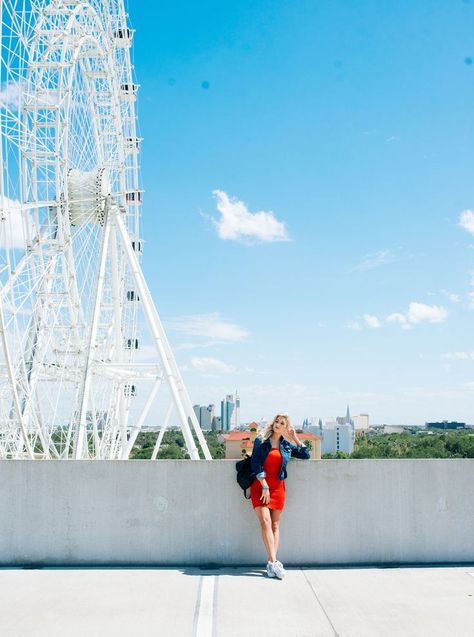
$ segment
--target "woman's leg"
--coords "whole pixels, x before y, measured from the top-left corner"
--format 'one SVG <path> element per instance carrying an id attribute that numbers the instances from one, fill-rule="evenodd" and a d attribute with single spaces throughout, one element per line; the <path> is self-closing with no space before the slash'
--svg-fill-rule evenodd
<path id="1" fill-rule="evenodd" d="M 276 510 L 270 509 L 271 522 L 271 526 L 274 540 L 274 544 L 275 560 L 278 551 L 279 543 L 279 527 L 280 519 L 282 512 L 281 510 Z"/>
<path id="2" fill-rule="evenodd" d="M 276 559 L 276 552 L 274 546 L 274 536 L 272 530 L 272 521 L 268 507 L 257 507 L 254 509 L 260 523 L 262 538 L 266 549 L 269 561 L 274 562 Z"/>

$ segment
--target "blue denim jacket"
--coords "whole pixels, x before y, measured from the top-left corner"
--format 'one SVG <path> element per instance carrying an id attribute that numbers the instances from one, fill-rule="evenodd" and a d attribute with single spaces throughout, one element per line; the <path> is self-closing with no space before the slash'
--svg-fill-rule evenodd
<path id="1" fill-rule="evenodd" d="M 270 438 L 263 442 L 260 437 L 257 437 L 254 442 L 251 460 L 251 465 L 252 473 L 258 480 L 267 476 L 263 468 L 264 463 L 271 449 Z M 282 464 L 279 476 L 280 481 L 286 479 L 287 475 L 287 471 L 286 466 L 290 457 L 294 457 L 302 459 L 310 459 L 310 450 L 304 445 L 299 447 L 293 444 L 281 437 L 280 444 L 280 450 L 282 457 Z"/>

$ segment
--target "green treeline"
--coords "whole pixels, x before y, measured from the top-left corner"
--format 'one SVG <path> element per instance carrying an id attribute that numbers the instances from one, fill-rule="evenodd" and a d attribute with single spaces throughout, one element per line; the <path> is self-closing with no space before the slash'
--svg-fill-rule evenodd
<path id="1" fill-rule="evenodd" d="M 414 432 L 395 434 L 386 434 L 380 433 L 357 436 L 353 453 L 349 455 L 343 452 L 335 454 L 323 454 L 323 459 L 366 458 L 474 458 L 474 434 L 467 430 L 418 433 Z M 165 433 L 157 459 L 189 459 L 181 430 L 170 430 Z M 131 459 L 150 459 L 158 436 L 158 432 L 140 432 L 130 456 Z M 225 444 L 217 440 L 217 432 L 203 432 L 213 459 L 220 459 L 225 458 Z M 193 436 L 201 458 L 204 458 L 195 435 Z"/>
<path id="2" fill-rule="evenodd" d="M 335 454 L 324 454 L 322 458 L 458 458 L 474 458 L 474 433 L 462 430 L 460 431 L 421 433 L 380 434 L 373 436 L 357 436 L 353 453 L 349 455 L 342 452 Z"/>
<path id="3" fill-rule="evenodd" d="M 183 435 L 180 430 L 170 430 L 165 432 L 160 448 L 157 459 L 189 459 L 185 444 Z M 158 432 L 140 432 L 138 436 L 135 444 L 130 454 L 130 459 L 150 459 L 158 436 Z M 203 432 L 203 433 L 213 459 L 218 459 L 225 458 L 225 444 L 218 441 L 216 432 Z M 194 433 L 194 439 L 196 446 L 199 450 L 200 457 L 204 458 L 196 436 Z"/>

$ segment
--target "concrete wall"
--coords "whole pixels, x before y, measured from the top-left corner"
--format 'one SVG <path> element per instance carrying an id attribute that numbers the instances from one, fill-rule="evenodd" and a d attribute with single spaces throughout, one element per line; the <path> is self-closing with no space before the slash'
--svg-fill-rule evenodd
<path id="1" fill-rule="evenodd" d="M 0 565 L 107 564 L 177 565 L 216 564 L 258 564 L 266 561 L 257 520 L 250 503 L 244 499 L 235 479 L 234 461 L 0 461 Z M 428 459 L 424 460 L 358 460 L 290 461 L 287 485 L 287 502 L 282 518 L 279 558 L 286 564 L 319 564 L 473 562 L 474 558 L 474 460 L 455 459 L 447 460 Z"/>

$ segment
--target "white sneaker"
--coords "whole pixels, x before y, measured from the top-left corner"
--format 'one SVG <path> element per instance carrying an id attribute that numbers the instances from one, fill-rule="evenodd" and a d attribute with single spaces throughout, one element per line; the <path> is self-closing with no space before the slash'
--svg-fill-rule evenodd
<path id="1" fill-rule="evenodd" d="M 277 560 L 271 564 L 271 567 L 275 576 L 280 579 L 283 579 L 286 574 L 286 572 L 281 562 Z"/>
<path id="2" fill-rule="evenodd" d="M 271 562 L 268 562 L 266 566 L 267 576 L 271 578 L 275 577 L 275 574 L 273 570 L 273 566 Z"/>

